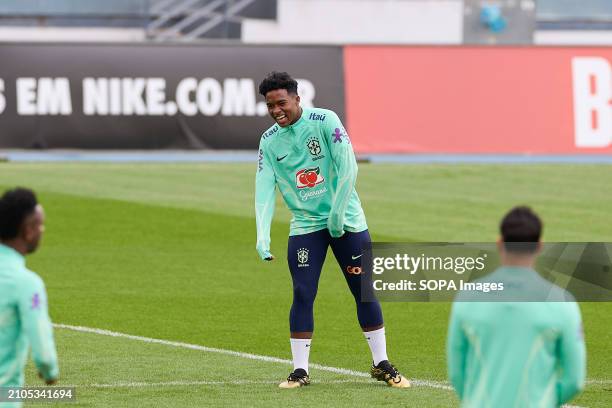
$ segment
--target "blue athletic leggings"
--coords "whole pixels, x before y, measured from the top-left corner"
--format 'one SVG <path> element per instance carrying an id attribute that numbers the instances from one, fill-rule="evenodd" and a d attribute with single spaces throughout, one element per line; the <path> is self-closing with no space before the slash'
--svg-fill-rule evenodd
<path id="1" fill-rule="evenodd" d="M 363 245 L 367 245 L 371 242 L 368 230 L 356 233 L 346 232 L 341 238 L 332 238 L 326 228 L 309 234 L 290 236 L 288 243 L 288 263 L 293 283 L 293 302 L 290 312 L 290 332 L 312 332 L 314 328 L 313 306 L 317 291 L 319 278 L 329 245 L 330 246 L 354 297 L 356 304 L 358 321 L 362 328 L 383 325 L 383 317 L 379 302 L 361 302 L 361 257 Z"/>

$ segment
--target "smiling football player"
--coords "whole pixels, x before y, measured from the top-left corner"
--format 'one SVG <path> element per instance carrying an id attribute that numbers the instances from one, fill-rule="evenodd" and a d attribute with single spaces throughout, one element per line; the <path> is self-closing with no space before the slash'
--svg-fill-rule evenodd
<path id="1" fill-rule="evenodd" d="M 308 360 L 314 326 L 313 307 L 320 275 L 327 251 L 330 246 L 356 302 L 358 320 L 372 353 L 371 375 L 393 387 L 404 388 L 411 386 L 409 381 L 398 372 L 388 360 L 382 312 L 379 302 L 363 302 L 361 294 L 361 259 L 363 248 L 370 244 L 370 238 L 365 217 L 355 186 L 357 174 L 357 165 L 350 139 L 337 115 L 331 110 L 301 107 L 297 82 L 285 72 L 272 72 L 260 83 L 259 92 L 265 99 L 269 114 L 276 123 L 262 134 L 260 141 L 255 200 L 257 231 L 257 250 L 262 260 L 271 261 L 275 258 L 270 251 L 270 230 L 275 204 L 275 191 L 277 186 L 293 216 L 291 220 L 287 256 L 293 284 L 293 302 L 290 312 L 290 339 L 294 370 L 279 388 L 297 388 L 310 384 Z"/>

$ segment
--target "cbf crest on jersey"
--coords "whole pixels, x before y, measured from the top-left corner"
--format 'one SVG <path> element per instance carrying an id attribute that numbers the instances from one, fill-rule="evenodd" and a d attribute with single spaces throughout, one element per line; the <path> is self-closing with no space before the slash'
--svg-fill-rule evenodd
<path id="1" fill-rule="evenodd" d="M 297 252 L 298 267 L 307 267 L 309 266 L 308 262 L 309 256 L 309 250 L 305 248 L 299 248 Z"/>
<path id="2" fill-rule="evenodd" d="M 315 137 L 312 137 L 308 139 L 307 146 L 311 155 L 316 156 L 318 156 L 321 152 L 321 148 L 319 140 Z"/>
<path id="3" fill-rule="evenodd" d="M 311 155 L 312 160 L 315 161 L 319 160 L 325 157 L 325 156 L 321 154 L 322 150 L 319 139 L 318 138 L 313 136 L 309 138 L 306 145 Z"/>

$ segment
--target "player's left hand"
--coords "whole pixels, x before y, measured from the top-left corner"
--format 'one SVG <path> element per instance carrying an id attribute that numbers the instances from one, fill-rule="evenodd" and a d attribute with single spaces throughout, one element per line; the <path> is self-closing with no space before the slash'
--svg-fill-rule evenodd
<path id="1" fill-rule="evenodd" d="M 335 228 L 329 225 L 328 224 L 328 229 L 330 234 L 332 238 L 339 238 L 343 236 L 345 232 L 342 227 L 338 228 Z"/>
<path id="2" fill-rule="evenodd" d="M 53 385 L 57 383 L 58 379 L 56 378 L 45 379 L 42 373 L 40 372 L 38 372 L 38 377 L 44 381 L 46 385 Z"/>
<path id="3" fill-rule="evenodd" d="M 345 232 L 344 230 L 333 232 L 330 229 L 330 234 L 332 238 L 339 238 L 343 236 Z"/>
<path id="4" fill-rule="evenodd" d="M 333 214 L 330 214 L 327 225 L 330 234 L 332 238 L 339 238 L 344 235 L 343 222 L 341 222 L 338 216 L 334 216 Z"/>

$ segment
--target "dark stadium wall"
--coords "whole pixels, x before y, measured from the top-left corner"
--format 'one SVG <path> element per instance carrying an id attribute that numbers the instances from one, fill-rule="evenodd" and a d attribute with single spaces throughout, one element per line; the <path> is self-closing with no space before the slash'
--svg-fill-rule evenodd
<path id="1" fill-rule="evenodd" d="M 547 154 L 612 154 L 612 48 L 476 47 L 395 47 L 347 46 L 344 50 L 347 122 L 352 141 L 358 153 L 524 153 Z"/>
<path id="2" fill-rule="evenodd" d="M 261 135 L 273 122 L 257 89 L 262 78 L 271 70 L 286 70 L 299 80 L 303 104 L 332 108 L 344 119 L 344 88 L 343 55 L 341 47 L 281 46 L 248 46 L 60 44 L 0 44 L 0 148 L 171 149 L 256 149 Z"/>
<path id="3" fill-rule="evenodd" d="M 262 132 L 272 124 L 256 88 L 266 72 L 284 69 L 300 80 L 302 103 L 335 110 L 345 122 L 357 153 L 461 153 L 612 154 L 612 48 L 349 46 L 345 47 L 283 46 L 255 46 L 39 44 L 0 44 L 0 148 L 164 149 L 256 149 Z"/>

